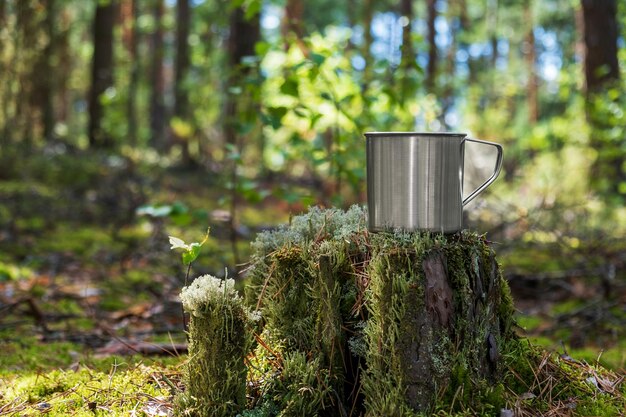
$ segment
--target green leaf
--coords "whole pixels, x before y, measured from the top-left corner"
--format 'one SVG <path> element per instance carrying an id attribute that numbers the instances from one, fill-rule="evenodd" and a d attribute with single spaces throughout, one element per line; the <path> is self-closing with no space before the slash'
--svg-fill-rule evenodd
<path id="1" fill-rule="evenodd" d="M 261 57 L 265 56 L 270 49 L 270 44 L 264 41 L 260 41 L 255 44 L 255 53 L 260 57 Z"/>
<path id="2" fill-rule="evenodd" d="M 249 2 L 245 11 L 245 15 L 244 16 L 245 20 L 250 20 L 261 11 L 261 0 L 253 0 Z"/>
<path id="3" fill-rule="evenodd" d="M 311 53 L 310 56 L 311 61 L 314 63 L 319 66 L 323 64 L 325 62 L 326 58 L 325 56 L 317 53 Z"/>
<path id="4" fill-rule="evenodd" d="M 333 101 L 332 96 L 327 92 L 322 92 L 320 95 L 320 97 L 324 99 L 329 101 Z"/>
<path id="5" fill-rule="evenodd" d="M 188 265 L 192 263 L 198 256 L 202 245 L 199 243 L 195 242 L 190 244 L 190 248 L 189 250 L 182 253 L 182 260 L 185 265 Z"/>
<path id="6" fill-rule="evenodd" d="M 292 77 L 286 79 L 284 83 L 281 85 L 280 90 L 281 93 L 295 97 L 299 97 L 298 86 L 298 81 Z"/>
<path id="7" fill-rule="evenodd" d="M 282 125 L 282 119 L 286 114 L 288 110 L 286 107 L 269 107 L 267 110 L 268 115 L 267 120 L 273 129 L 279 129 Z"/>

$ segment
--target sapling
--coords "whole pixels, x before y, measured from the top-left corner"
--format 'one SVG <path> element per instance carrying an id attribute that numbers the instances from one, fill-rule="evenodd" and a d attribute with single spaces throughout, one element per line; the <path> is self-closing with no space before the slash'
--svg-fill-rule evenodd
<path id="1" fill-rule="evenodd" d="M 208 228 L 204 238 L 201 242 L 194 242 L 187 244 L 181 239 L 173 236 L 169 236 L 169 242 L 171 245 L 171 250 L 178 249 L 183 249 L 182 256 L 182 263 L 187 266 L 184 282 L 184 287 L 187 287 L 192 264 L 197 258 L 201 248 L 208 239 L 210 228 Z M 185 315 L 185 309 L 182 305 L 181 309 L 182 315 L 183 329 L 187 334 L 187 325 Z"/>

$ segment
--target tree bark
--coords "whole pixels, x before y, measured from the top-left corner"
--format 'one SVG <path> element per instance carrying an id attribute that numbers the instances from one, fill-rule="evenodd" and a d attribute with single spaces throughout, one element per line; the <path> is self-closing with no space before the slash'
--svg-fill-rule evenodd
<path id="1" fill-rule="evenodd" d="M 619 69 L 617 53 L 617 41 L 619 34 L 617 19 L 617 0 L 582 0 L 584 27 L 585 59 L 585 70 L 586 90 L 588 94 L 596 90 L 601 90 L 607 82 L 619 79 Z"/>
<path id="2" fill-rule="evenodd" d="M 109 87 L 113 86 L 113 45 L 114 43 L 113 34 L 116 18 L 117 4 L 115 0 L 107 2 L 98 2 L 95 14 L 93 28 L 93 38 L 94 48 L 92 62 L 92 79 L 89 97 L 89 123 L 88 130 L 90 146 L 109 148 L 113 146 L 113 140 L 109 134 L 102 129 L 102 119 L 105 112 L 100 100 L 101 96 Z"/>
<path id="3" fill-rule="evenodd" d="M 152 10 L 154 21 L 155 29 L 152 35 L 152 52 L 150 74 L 150 79 L 152 88 L 150 98 L 150 124 L 151 138 L 150 142 L 155 149 L 164 150 L 165 146 L 165 125 L 166 119 L 164 99 L 165 86 L 163 62 L 164 58 L 164 37 L 163 24 L 164 4 L 163 0 L 156 0 Z"/>
<path id="4" fill-rule="evenodd" d="M 16 3 L 16 24 L 18 38 L 14 58 L 17 64 L 15 72 L 18 89 L 16 99 L 13 130 L 19 132 L 20 142 L 25 150 L 30 150 L 33 144 L 34 128 L 37 124 L 37 119 L 33 110 L 37 104 L 36 93 L 39 76 L 31 69 L 37 67 L 37 39 L 39 29 L 36 16 L 36 11 L 38 4 L 30 1 L 21 1 Z"/>
<path id="5" fill-rule="evenodd" d="M 412 22 L 414 17 L 412 0 L 401 0 L 400 9 L 400 13 L 402 17 L 406 17 L 408 19 L 408 23 L 403 27 L 402 32 L 401 61 L 401 67 L 408 68 L 415 63 L 415 53 L 412 40 Z"/>
<path id="6" fill-rule="evenodd" d="M 426 88 L 427 92 L 434 93 L 436 82 L 437 65 L 438 53 L 437 46 L 435 41 L 436 35 L 435 21 L 437 17 L 436 0 L 427 0 L 427 27 L 428 33 L 427 38 L 429 47 L 428 52 L 428 61 L 426 73 Z"/>
<path id="7" fill-rule="evenodd" d="M 46 15 L 44 23 L 47 39 L 47 43 L 42 57 L 45 77 L 41 77 L 41 113 L 44 139 L 49 142 L 53 139 L 55 123 L 54 101 L 56 76 L 55 73 L 56 50 L 55 46 L 56 42 L 55 23 L 57 14 L 56 9 L 57 5 L 55 0 L 46 0 Z"/>
<path id="8" fill-rule="evenodd" d="M 175 94 L 174 115 L 189 124 L 189 101 L 188 90 L 185 84 L 190 65 L 190 55 L 188 41 L 190 26 L 190 17 L 191 17 L 189 0 L 178 0 L 176 6 L 177 20 L 176 43 L 175 80 L 174 90 Z M 175 137 L 176 142 L 180 145 L 181 149 L 182 161 L 183 166 L 188 166 L 192 164 L 192 159 L 190 155 L 189 146 L 190 137 Z"/>
<path id="9" fill-rule="evenodd" d="M 140 64 L 140 58 L 138 55 L 138 49 L 140 33 L 138 23 L 139 9 L 138 0 L 130 0 L 130 16 L 129 21 L 130 27 L 128 43 L 128 50 L 130 62 L 130 76 L 128 88 L 127 113 L 128 115 L 128 138 L 131 146 L 137 146 L 138 142 L 138 131 L 137 108 L 136 100 L 139 82 Z"/>
<path id="10" fill-rule="evenodd" d="M 617 99 L 609 97 L 606 93 L 612 85 L 616 84 L 620 77 L 619 70 L 617 41 L 619 34 L 617 18 L 617 2 L 613 0 L 594 1 L 588 0 L 582 0 L 585 53 L 585 72 L 586 116 L 591 128 L 590 143 L 597 152 L 597 157 L 592 165 L 590 178 L 591 186 L 602 196 L 619 204 L 626 202 L 626 153 L 624 149 L 624 137 L 616 137 L 611 133 L 616 126 L 610 120 L 612 116 L 608 105 Z"/>
<path id="11" fill-rule="evenodd" d="M 294 36 L 296 41 L 300 44 L 304 34 L 303 20 L 304 8 L 303 0 L 287 0 L 284 11 L 285 11 L 281 29 L 282 35 L 285 42 L 285 49 L 288 49 L 290 45 L 289 36 Z"/>
<path id="12" fill-rule="evenodd" d="M 458 16 L 460 22 L 462 19 L 462 14 L 463 8 L 459 1 L 449 0 L 448 5 L 452 18 L 450 24 L 450 31 L 451 43 L 446 54 L 445 85 L 442 94 L 442 103 L 441 122 L 444 127 L 451 128 L 446 121 L 446 116 L 451 108 L 453 107 L 455 100 L 456 63 L 457 43 L 457 34 L 459 27 L 454 24 L 454 18 Z M 462 28 L 462 24 L 458 25 Z"/>
<path id="13" fill-rule="evenodd" d="M 241 66 L 243 57 L 255 55 L 255 45 L 260 37 L 260 18 L 258 14 L 249 19 L 245 19 L 245 12 L 240 6 L 232 11 L 230 18 L 230 31 L 227 45 L 228 53 L 229 81 L 226 90 L 224 124 L 225 155 L 227 155 L 234 150 L 241 153 L 243 148 L 243 144 L 237 133 L 238 114 L 241 110 L 241 96 L 236 97 L 229 93 L 230 88 L 239 85 L 248 69 Z M 240 262 L 239 252 L 237 246 L 237 204 L 238 164 L 237 160 L 233 158 L 231 168 L 231 175 L 230 218 L 229 223 L 231 246 L 236 270 L 237 274 Z M 253 105 L 247 102 L 248 106 Z"/>
<path id="14" fill-rule="evenodd" d="M 363 24 L 363 44 L 361 52 L 365 65 L 363 76 L 362 92 L 367 90 L 372 79 L 373 69 L 373 58 L 371 52 L 371 47 L 373 42 L 372 29 L 373 12 L 374 10 L 373 0 L 364 0 L 363 11 L 363 16 L 362 20 Z"/>
<path id="15" fill-rule="evenodd" d="M 524 11 L 524 20 L 528 26 L 523 46 L 525 60 L 528 74 L 527 91 L 528 122 L 532 125 L 536 124 L 539 118 L 538 91 L 538 80 L 536 66 L 536 45 L 534 31 L 533 2 L 529 0 L 526 4 Z"/>
<path id="16" fill-rule="evenodd" d="M 61 28 L 58 34 L 58 64 L 59 68 L 58 73 L 66 74 L 70 74 L 73 68 L 73 59 L 70 44 L 70 35 L 72 23 L 69 10 L 66 8 L 62 10 L 60 18 Z M 56 113 L 56 117 L 59 122 L 67 123 L 70 112 L 70 94 L 68 88 L 68 77 L 59 77 L 56 85 L 57 89 L 58 103 Z"/>
<path id="17" fill-rule="evenodd" d="M 491 62 L 492 69 L 496 69 L 495 68 L 498 56 L 498 51 L 497 47 L 498 41 L 498 36 L 497 32 L 499 16 L 499 0 L 492 0 L 488 2 L 488 17 L 487 15 L 488 22 L 487 24 L 489 32 L 489 41 L 492 49 Z"/>

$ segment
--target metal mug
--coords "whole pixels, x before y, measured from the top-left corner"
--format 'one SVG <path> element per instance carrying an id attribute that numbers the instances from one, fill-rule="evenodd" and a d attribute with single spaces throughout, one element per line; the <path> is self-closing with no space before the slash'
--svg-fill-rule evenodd
<path id="1" fill-rule="evenodd" d="M 462 213 L 463 207 L 491 184 L 497 177 L 502 167 L 502 147 L 495 143 L 468 138 L 462 133 L 375 132 L 365 133 L 366 141 L 368 209 L 369 215 L 369 230 L 376 231 L 391 229 L 420 230 L 447 233 L 452 233 L 462 229 Z M 464 146 L 467 141 L 475 142 L 496 147 L 497 157 L 493 174 L 479 187 L 463 198 Z"/>

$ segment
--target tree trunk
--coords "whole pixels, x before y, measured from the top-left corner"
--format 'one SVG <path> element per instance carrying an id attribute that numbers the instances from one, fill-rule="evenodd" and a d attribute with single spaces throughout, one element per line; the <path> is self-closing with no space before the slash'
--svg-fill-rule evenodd
<path id="1" fill-rule="evenodd" d="M 438 55 L 437 46 L 435 41 L 436 35 L 435 21 L 437 16 L 436 4 L 436 0 L 427 0 L 427 27 L 428 33 L 427 37 L 428 43 L 428 61 L 426 73 L 426 90 L 430 93 L 435 93 L 436 83 L 437 63 Z"/>
<path id="2" fill-rule="evenodd" d="M 619 79 L 619 73 L 617 40 L 619 35 L 617 19 L 617 0 L 582 0 L 582 5 L 584 25 L 585 59 L 585 70 L 586 90 L 587 94 L 602 89 L 607 82 Z"/>
<path id="3" fill-rule="evenodd" d="M 136 98 L 138 93 L 138 89 L 140 68 L 140 58 L 138 55 L 138 49 L 140 32 L 138 22 L 139 13 L 138 0 L 130 0 L 130 14 L 129 23 L 131 27 L 129 32 L 128 49 L 131 69 L 130 70 L 130 76 L 128 88 L 127 113 L 128 117 L 128 138 L 131 146 L 137 146 L 138 142 L 138 130 L 137 109 Z"/>
<path id="4" fill-rule="evenodd" d="M 150 142 L 155 149 L 164 150 L 165 146 L 165 125 L 166 120 L 164 98 L 165 86 L 163 62 L 164 58 L 164 37 L 163 24 L 164 4 L 163 0 L 156 0 L 153 9 L 153 15 L 155 28 L 152 37 L 152 52 L 150 74 L 150 80 L 152 88 L 150 98 L 150 124 L 151 138 Z"/>
<path id="5" fill-rule="evenodd" d="M 62 12 L 60 18 L 61 24 L 61 28 L 58 34 L 58 73 L 66 74 L 70 74 L 73 68 L 73 61 L 72 52 L 70 46 L 70 36 L 72 23 L 69 10 L 66 7 Z M 58 105 L 56 115 L 58 121 L 67 124 L 70 116 L 70 94 L 68 88 L 68 77 L 59 77 L 57 84 Z"/>
<path id="6" fill-rule="evenodd" d="M 233 151 L 241 153 L 243 149 L 243 144 L 238 135 L 236 129 L 240 112 L 244 109 L 240 105 L 254 105 L 254 103 L 243 104 L 241 96 L 236 97 L 229 93 L 230 88 L 240 85 L 248 69 L 241 66 L 243 57 L 255 55 L 255 45 L 260 37 L 260 18 L 258 14 L 246 20 L 244 10 L 239 6 L 232 11 L 230 18 L 230 32 L 227 45 L 228 52 L 229 81 L 226 90 L 224 124 L 225 154 L 227 155 Z M 237 246 L 237 202 L 238 194 L 237 190 L 239 177 L 237 172 L 238 168 L 237 159 L 233 158 L 231 168 L 230 224 L 229 224 L 231 245 L 235 264 L 235 271 L 238 272 L 240 261 L 239 252 Z"/>
<path id="7" fill-rule="evenodd" d="M 13 130 L 17 132 L 24 149 L 28 151 L 32 149 L 34 132 L 37 125 L 36 109 L 37 101 L 37 88 L 40 78 L 36 71 L 32 70 L 38 66 L 38 45 L 37 41 L 39 29 L 36 15 L 36 11 L 40 4 L 32 1 L 22 1 L 16 3 L 16 24 L 17 34 L 16 51 L 14 57 L 16 63 L 15 72 L 18 90 L 14 113 Z"/>
<path id="8" fill-rule="evenodd" d="M 457 43 L 457 32 L 459 29 L 454 23 L 454 18 L 458 16 L 460 22 L 462 18 L 462 9 L 460 4 L 453 0 L 448 0 L 448 6 L 451 18 L 449 23 L 450 31 L 451 43 L 446 54 L 445 82 L 441 100 L 442 104 L 441 121 L 442 125 L 451 128 L 446 121 L 446 116 L 454 104 L 455 100 L 456 63 Z"/>
<path id="9" fill-rule="evenodd" d="M 44 139 L 49 142 L 53 139 L 55 123 L 54 101 L 54 97 L 56 89 L 55 82 L 58 78 L 55 74 L 56 50 L 55 46 L 56 42 L 55 23 L 57 14 L 56 9 L 57 6 L 55 0 L 46 0 L 46 15 L 44 23 L 45 29 L 47 36 L 47 43 L 42 57 L 44 70 L 41 74 L 48 74 L 40 78 L 41 82 L 41 113 Z"/>
<path id="10" fill-rule="evenodd" d="M 285 5 L 284 14 L 281 30 L 284 42 L 285 42 L 285 49 L 289 49 L 290 44 L 289 36 L 295 37 L 295 41 L 302 47 L 301 40 L 304 36 L 303 16 L 304 12 L 304 4 L 302 0 L 287 0 Z"/>
<path id="11" fill-rule="evenodd" d="M 401 61 L 401 67 L 408 68 L 415 63 L 415 53 L 412 40 L 412 22 L 414 17 L 412 0 L 401 0 L 400 9 L 400 13 L 402 17 L 406 17 L 408 19 L 408 23 L 403 27 L 402 32 Z"/>
<path id="12" fill-rule="evenodd" d="M 586 115 L 591 128 L 590 144 L 598 153 L 591 169 L 590 182 L 594 190 L 609 201 L 622 205 L 626 202 L 626 155 L 623 135 L 617 135 L 613 133 L 616 126 L 611 121 L 612 116 L 610 108 L 611 102 L 618 99 L 610 97 L 606 92 L 619 81 L 619 70 L 617 40 L 619 35 L 617 19 L 617 2 L 613 0 L 594 1 L 582 0 L 582 5 L 584 28 L 586 97 Z"/>
<path id="13" fill-rule="evenodd" d="M 94 46 L 92 62 L 92 79 L 89 97 L 89 125 L 88 130 L 90 146 L 109 148 L 113 146 L 113 140 L 109 134 L 102 129 L 102 120 L 104 113 L 104 109 L 100 100 L 101 96 L 109 87 L 113 86 L 113 38 L 117 5 L 116 0 L 112 0 L 108 2 L 98 2 L 95 14 L 93 28 L 93 42 Z"/>
<path id="14" fill-rule="evenodd" d="M 362 91 L 365 92 L 368 88 L 373 76 L 373 58 L 371 52 L 371 48 L 373 41 L 372 31 L 373 9 L 373 0 L 364 0 L 363 7 L 363 16 L 362 20 L 363 24 L 363 44 L 361 53 L 365 63 L 365 66 L 363 74 L 363 78 Z"/>
<path id="15" fill-rule="evenodd" d="M 491 61 L 491 66 L 495 74 L 495 69 L 498 56 L 498 51 L 497 47 L 498 41 L 498 31 L 497 33 L 499 14 L 499 0 L 489 0 L 488 5 L 487 25 L 489 32 L 489 39 L 492 50 Z"/>
<path id="16" fill-rule="evenodd" d="M 536 66 L 536 45 L 534 31 L 533 2 L 529 0 L 526 4 L 524 11 L 524 19 L 527 25 L 528 25 L 523 47 L 528 76 L 527 93 L 528 121 L 531 126 L 537 123 L 539 118 L 538 99 L 538 80 Z"/>
<path id="17" fill-rule="evenodd" d="M 174 115 L 178 118 L 186 123 L 190 123 L 189 116 L 189 103 L 188 90 L 185 84 L 186 79 L 190 65 L 190 55 L 188 41 L 190 26 L 190 7 L 189 0 L 177 0 L 177 7 L 176 57 L 175 66 L 175 84 L 174 86 L 175 94 Z M 192 164 L 189 148 L 191 137 L 175 137 L 176 142 L 180 144 L 183 166 L 188 166 Z"/>

